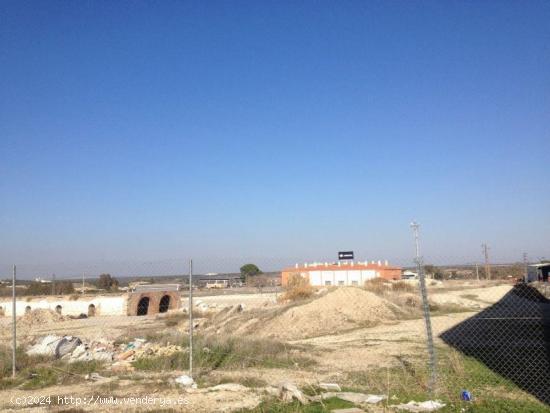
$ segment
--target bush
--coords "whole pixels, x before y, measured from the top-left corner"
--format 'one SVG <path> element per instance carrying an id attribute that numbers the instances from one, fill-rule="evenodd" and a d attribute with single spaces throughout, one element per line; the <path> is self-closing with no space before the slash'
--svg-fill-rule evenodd
<path id="1" fill-rule="evenodd" d="M 372 292 L 378 295 L 383 295 L 391 290 L 388 284 L 388 281 L 382 278 L 372 278 L 374 279 L 367 280 L 364 285 L 364 288 L 368 291 Z"/>
<path id="2" fill-rule="evenodd" d="M 392 287 L 393 291 L 398 292 L 402 292 L 413 293 L 417 291 L 416 287 L 406 282 L 402 281 L 399 281 L 394 283 L 393 282 Z"/>
<path id="3" fill-rule="evenodd" d="M 314 291 L 313 287 L 310 284 L 308 279 L 302 276 L 298 273 L 289 275 L 288 283 L 285 292 L 282 296 L 282 300 L 288 300 L 292 301 L 301 300 L 309 298 L 313 295 Z"/>

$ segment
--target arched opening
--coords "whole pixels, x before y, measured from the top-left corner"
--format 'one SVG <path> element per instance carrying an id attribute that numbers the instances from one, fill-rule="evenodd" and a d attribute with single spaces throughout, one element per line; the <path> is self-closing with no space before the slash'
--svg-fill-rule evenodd
<path id="1" fill-rule="evenodd" d="M 57 305 L 55 309 L 55 310 L 58 314 L 62 314 L 62 307 L 61 305 Z"/>
<path id="2" fill-rule="evenodd" d="M 164 295 L 161 299 L 159 305 L 159 313 L 163 313 L 168 311 L 170 304 L 170 296 L 168 295 Z"/>
<path id="3" fill-rule="evenodd" d="M 25 308 L 25 314 L 27 314 L 31 312 L 31 307 L 27 305 Z"/>
<path id="4" fill-rule="evenodd" d="M 140 316 L 147 315 L 148 311 L 149 303 L 150 300 L 149 297 L 143 297 L 139 300 L 137 308 L 137 315 Z"/>
<path id="5" fill-rule="evenodd" d="M 94 304 L 90 304 L 88 307 L 88 317 L 91 317 L 96 315 L 96 308 Z"/>

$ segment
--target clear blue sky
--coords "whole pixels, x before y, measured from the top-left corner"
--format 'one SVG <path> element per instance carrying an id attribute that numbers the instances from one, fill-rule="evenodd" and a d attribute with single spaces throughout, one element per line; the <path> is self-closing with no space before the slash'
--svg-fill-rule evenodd
<path id="1" fill-rule="evenodd" d="M 473 1 L 211 2 L 4 1 L 0 2 L 0 266 L 107 260 L 159 260 L 184 257 L 277 257 L 277 261 L 333 258 L 339 249 L 354 249 L 359 258 L 409 259 L 414 252 L 409 222 L 414 218 L 422 224 L 424 254 L 432 259 L 471 261 L 481 259 L 480 243 L 489 242 L 496 261 L 520 260 L 525 250 L 532 259 L 550 255 L 550 1 Z"/>

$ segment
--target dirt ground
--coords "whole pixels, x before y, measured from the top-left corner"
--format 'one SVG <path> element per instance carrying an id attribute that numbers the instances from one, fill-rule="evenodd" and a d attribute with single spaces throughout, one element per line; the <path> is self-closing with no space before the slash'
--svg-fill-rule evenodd
<path id="1" fill-rule="evenodd" d="M 240 336 L 265 336 L 287 343 L 317 361 L 312 368 L 251 368 L 229 371 L 215 370 L 210 373 L 207 380 L 217 382 L 246 378 L 258 380 L 275 385 L 282 381 L 291 381 L 300 386 L 315 385 L 324 381 L 338 381 L 345 373 L 393 365 L 400 356 L 413 360 L 425 357 L 425 325 L 422 318 L 410 317 L 395 309 L 396 304 L 362 289 L 349 287 L 330 292 L 300 305 L 293 304 L 286 307 L 277 303 L 277 294 L 246 294 L 206 296 L 198 297 L 194 304 L 206 303 L 212 315 L 209 320 L 199 320 L 197 335 L 204 329 L 215 334 L 225 327 Z M 67 409 L 62 405 L 27 408 L 13 404 L 13 398 L 70 395 L 83 398 L 101 394 L 116 397 L 154 397 L 175 403 L 179 400 L 182 404 L 160 405 L 158 400 L 153 410 L 164 408 L 192 412 L 231 411 L 257 406 L 265 395 L 265 389 L 249 387 L 213 387 L 185 390 L 174 384 L 172 379 L 187 372 L 166 370 L 163 374 L 142 372 L 114 376 L 94 382 L 52 386 L 37 390 L 9 389 L 0 391 L 0 411 L 53 411 Z M 175 329 L 185 331 L 188 326 L 183 316 L 176 327 L 167 325 L 165 316 L 140 317 L 112 316 L 33 324 L 21 328 L 19 338 L 22 345 L 48 334 L 77 336 L 87 340 L 102 339 L 114 340 L 131 332 L 142 337 Z M 435 315 L 432 320 L 435 337 L 472 316 L 477 312 L 502 298 L 512 287 L 505 285 L 490 285 L 479 288 L 471 282 L 461 290 L 454 284 L 447 290 L 440 284 L 430 289 L 431 300 L 436 303 L 463 306 L 461 311 Z M 70 405 L 83 411 L 151 411 L 151 405 L 106 406 L 97 403 L 93 404 Z M 10 319 L 0 318 L 0 338 L 8 344 L 10 335 Z M 241 303 L 243 310 L 238 312 L 227 310 Z M 446 345 L 436 337 L 437 345 Z M 183 300 L 183 308 L 188 304 Z"/>

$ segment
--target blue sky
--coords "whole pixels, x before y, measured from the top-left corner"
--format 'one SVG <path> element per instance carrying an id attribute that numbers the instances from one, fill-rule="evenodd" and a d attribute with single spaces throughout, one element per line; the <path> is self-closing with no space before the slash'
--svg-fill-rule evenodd
<path id="1" fill-rule="evenodd" d="M 13 263 L 51 266 L 63 262 L 98 262 L 102 260 L 162 260 L 181 257 L 226 258 L 255 257 L 286 264 L 294 259 L 333 259 L 337 250 L 354 249 L 359 258 L 408 260 L 414 252 L 409 222 L 415 218 L 421 223 L 424 255 L 433 260 L 470 261 L 481 259 L 481 242 L 489 242 L 495 261 L 519 260 L 525 250 L 531 258 L 550 257 L 550 2 L 457 2 L 358 2 L 203 2 L 3 1 L 0 6 L 0 268 Z"/>

